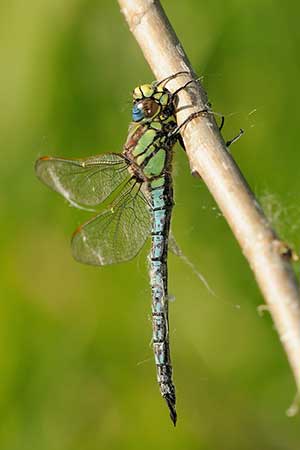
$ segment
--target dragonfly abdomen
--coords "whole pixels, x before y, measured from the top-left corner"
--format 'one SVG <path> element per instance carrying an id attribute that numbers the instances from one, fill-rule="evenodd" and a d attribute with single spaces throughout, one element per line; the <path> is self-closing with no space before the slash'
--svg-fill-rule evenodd
<path id="1" fill-rule="evenodd" d="M 168 239 L 173 202 L 171 178 L 166 173 L 165 176 L 155 180 L 150 184 L 151 214 L 152 218 L 151 235 L 150 272 L 150 277 L 152 297 L 153 347 L 157 372 L 157 378 L 161 394 L 165 399 L 169 408 L 171 418 L 175 426 L 177 417 L 175 407 L 176 402 L 175 389 L 172 379 L 172 368 L 170 355 L 168 313 L 168 272 L 167 265 Z"/>

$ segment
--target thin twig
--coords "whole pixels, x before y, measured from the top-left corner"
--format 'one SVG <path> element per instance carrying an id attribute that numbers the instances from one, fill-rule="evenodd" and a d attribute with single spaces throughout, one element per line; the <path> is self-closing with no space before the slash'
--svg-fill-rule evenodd
<path id="1" fill-rule="evenodd" d="M 254 273 L 265 299 L 294 374 L 298 390 L 300 390 L 300 302 L 299 287 L 291 265 L 289 249 L 278 237 L 268 222 L 261 208 L 236 164 L 228 151 L 212 114 L 193 119 L 185 126 L 182 134 L 193 174 L 198 173 L 206 184 L 231 228 Z M 140 46 L 148 63 L 155 74 L 156 79 L 162 79 L 179 71 L 187 70 L 193 78 L 194 73 L 186 55 L 159 2 L 154 0 L 119 0 L 119 4 L 133 34 Z M 180 92 L 177 118 L 179 125 L 192 113 L 207 108 L 208 102 L 206 93 L 201 85 L 196 83 L 193 87 Z M 191 77 L 174 78 L 167 87 L 174 91 Z"/>

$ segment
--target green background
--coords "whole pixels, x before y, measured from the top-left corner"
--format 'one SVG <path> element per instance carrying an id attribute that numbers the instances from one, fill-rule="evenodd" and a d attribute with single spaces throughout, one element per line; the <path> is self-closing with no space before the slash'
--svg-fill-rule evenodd
<path id="1" fill-rule="evenodd" d="M 286 412 L 295 394 L 295 385 L 289 367 L 268 313 L 260 316 L 256 308 L 264 302 L 252 274 L 229 228 L 203 183 L 191 177 L 184 151 L 176 147 L 174 173 L 176 194 L 173 224 L 174 233 L 184 253 L 204 276 L 216 295 L 212 296 L 183 260 L 170 254 L 170 292 L 177 300 L 170 305 L 172 353 L 178 401 L 178 426 L 174 429 L 158 391 L 151 347 L 150 298 L 146 247 L 134 261 L 122 265 L 102 268 L 79 265 L 72 258 L 68 242 L 73 230 L 89 217 L 88 213 L 71 208 L 60 197 L 43 186 L 35 177 L 33 168 L 36 157 L 47 154 L 71 157 L 82 157 L 107 151 L 121 151 L 130 118 L 131 91 L 137 84 L 152 81 L 153 77 L 119 10 L 118 2 L 110 0 L 2 0 L 0 6 L 0 150 L 1 261 L 0 280 L 0 450 L 190 449 L 205 450 L 296 450 L 300 441 L 300 418 L 287 418 Z M 300 194 L 298 137 L 300 93 L 299 32 L 299 4 L 295 2 L 218 0 L 207 2 L 165 0 L 163 5 L 198 75 L 202 75 L 214 110 L 226 115 L 224 137 L 229 140 L 242 126 L 247 133 L 232 148 L 233 156 L 283 239 L 299 249 Z"/>

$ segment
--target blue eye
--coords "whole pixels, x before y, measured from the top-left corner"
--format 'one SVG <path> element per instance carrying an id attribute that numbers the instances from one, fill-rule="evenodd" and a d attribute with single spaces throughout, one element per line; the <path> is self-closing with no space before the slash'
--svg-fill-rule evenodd
<path id="1" fill-rule="evenodd" d="M 136 103 L 133 107 L 132 112 L 132 117 L 133 121 L 137 122 L 143 119 L 144 118 L 144 114 L 142 109 Z"/>

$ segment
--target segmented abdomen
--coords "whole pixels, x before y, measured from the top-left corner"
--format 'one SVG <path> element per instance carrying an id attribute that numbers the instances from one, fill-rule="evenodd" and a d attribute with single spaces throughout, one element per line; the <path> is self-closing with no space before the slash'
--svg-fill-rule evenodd
<path id="1" fill-rule="evenodd" d="M 153 346 L 157 371 L 157 377 L 161 394 L 165 399 L 168 405 L 173 423 L 176 424 L 176 414 L 175 405 L 176 401 L 175 392 L 175 388 L 172 381 L 172 368 L 170 355 L 169 338 L 168 307 L 168 271 L 167 266 L 168 240 L 173 202 L 172 181 L 170 176 L 166 173 L 163 177 L 152 182 L 149 188 L 150 192 L 152 224 L 151 229 L 151 237 L 152 243 L 150 257 L 150 275 L 152 295 L 153 342 Z"/>

